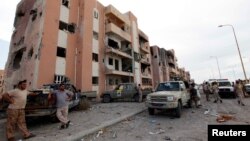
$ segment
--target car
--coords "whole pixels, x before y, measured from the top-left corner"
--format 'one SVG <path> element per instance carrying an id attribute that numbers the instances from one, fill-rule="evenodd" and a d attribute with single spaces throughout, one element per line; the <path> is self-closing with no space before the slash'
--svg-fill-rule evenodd
<path id="1" fill-rule="evenodd" d="M 244 87 L 245 91 L 249 96 L 250 94 L 250 84 L 245 84 Z"/>
<path id="2" fill-rule="evenodd" d="M 189 107 L 191 106 L 190 95 L 183 81 L 166 81 L 168 82 L 159 83 L 155 91 L 147 96 L 146 105 L 148 108 L 149 115 L 153 115 L 155 114 L 155 110 L 162 110 L 160 111 L 166 110 L 170 110 L 174 112 L 176 117 L 180 118 L 181 116 L 181 111 L 183 106 L 187 106 Z"/>
<path id="3" fill-rule="evenodd" d="M 52 120 L 50 121 L 57 121 L 56 112 L 57 109 L 55 103 L 56 105 L 56 100 L 54 94 L 52 94 L 52 99 L 50 100 L 48 100 L 48 94 L 55 90 L 56 90 L 59 88 L 59 84 L 55 83 L 51 83 L 53 84 L 46 84 L 41 87 L 43 88 L 30 90 L 31 93 L 35 93 L 38 95 L 29 95 L 27 98 L 27 103 L 25 109 L 26 118 L 37 117 L 48 117 Z M 69 102 L 69 110 L 80 107 L 80 106 L 82 103 L 87 97 L 84 92 L 79 92 L 73 84 L 66 83 L 65 85 L 65 89 L 72 92 L 73 93 L 73 97 L 72 98 Z M 3 114 L 6 109 L 8 105 L 9 104 L 4 103 L 5 106 L 1 109 Z M 94 90 L 92 93 L 96 93 Z M 89 94 L 90 94 L 90 92 L 86 93 Z"/>
<path id="4" fill-rule="evenodd" d="M 219 78 L 217 81 L 217 82 L 219 86 L 219 95 L 222 97 L 227 97 L 236 98 L 236 97 L 233 85 L 232 84 L 229 80 L 225 79 L 220 80 Z"/>
<path id="5" fill-rule="evenodd" d="M 104 103 L 108 103 L 118 99 L 121 100 L 127 99 L 131 99 L 137 102 L 139 102 L 139 94 L 137 89 L 137 85 L 134 83 L 120 83 L 122 84 L 118 84 L 115 89 L 108 91 L 103 92 L 101 95 L 102 100 Z M 144 89 L 146 90 L 142 90 L 142 94 L 143 98 L 146 98 L 147 93 L 148 94 L 153 90 L 147 89 L 148 90 Z"/>

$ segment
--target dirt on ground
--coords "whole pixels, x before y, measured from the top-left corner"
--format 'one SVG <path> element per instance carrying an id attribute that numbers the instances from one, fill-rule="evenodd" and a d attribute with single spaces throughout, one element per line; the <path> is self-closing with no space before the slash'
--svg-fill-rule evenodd
<path id="1" fill-rule="evenodd" d="M 204 95 L 202 95 L 201 104 L 203 105 L 199 108 L 184 108 L 182 112 L 182 118 L 175 118 L 172 114 L 168 113 L 164 113 L 158 112 L 156 115 L 150 116 L 147 111 L 126 120 L 109 128 L 103 129 L 96 133 L 88 136 L 82 139 L 81 141 L 141 141 L 164 141 L 162 140 L 171 141 L 207 141 L 207 131 L 208 125 L 217 124 L 221 125 L 226 124 L 237 124 L 250 125 L 250 98 L 244 99 L 246 106 L 242 106 L 238 104 L 236 99 L 223 99 L 223 103 L 213 103 L 213 101 L 208 102 L 204 100 Z"/>

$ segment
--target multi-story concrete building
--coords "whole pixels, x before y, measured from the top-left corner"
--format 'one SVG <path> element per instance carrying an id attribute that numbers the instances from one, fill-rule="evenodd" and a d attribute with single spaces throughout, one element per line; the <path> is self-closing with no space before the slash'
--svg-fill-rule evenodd
<path id="1" fill-rule="evenodd" d="M 4 92 L 4 70 L 0 70 L 0 94 Z"/>
<path id="2" fill-rule="evenodd" d="M 143 88 L 152 87 L 152 71 L 151 60 L 148 37 L 138 27 L 137 18 L 130 12 L 123 14 L 111 5 L 106 7 L 94 0 L 22 0 L 17 7 L 13 34 L 11 40 L 9 55 L 6 67 L 7 72 L 6 81 L 7 89 L 11 89 L 18 80 L 27 79 L 30 89 L 39 87 L 47 83 L 58 83 L 67 80 L 76 85 L 76 87 L 82 91 L 97 91 L 99 94 L 104 91 L 112 88 L 119 83 L 124 82 L 134 82 L 138 84 L 142 84 Z"/>
<path id="3" fill-rule="evenodd" d="M 151 53 L 153 70 L 154 86 L 161 82 L 178 79 L 187 80 L 188 82 L 189 78 L 186 75 L 185 69 L 179 69 L 178 66 L 177 62 L 177 58 L 173 49 L 169 50 L 164 49 L 157 46 L 152 46 L 150 47 Z"/>

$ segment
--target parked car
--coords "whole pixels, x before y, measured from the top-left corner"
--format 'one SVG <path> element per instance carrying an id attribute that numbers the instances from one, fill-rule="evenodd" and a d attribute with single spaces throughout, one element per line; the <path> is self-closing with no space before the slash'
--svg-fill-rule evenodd
<path id="1" fill-rule="evenodd" d="M 250 94 L 250 84 L 245 84 L 245 91 L 249 96 Z"/>
<path id="2" fill-rule="evenodd" d="M 220 80 L 220 79 L 217 80 L 219 87 L 219 95 L 222 97 L 229 97 L 236 98 L 235 91 L 234 93 L 234 88 L 232 84 L 229 80 L 225 79 Z"/>
<path id="3" fill-rule="evenodd" d="M 176 116 L 177 117 L 181 117 L 181 111 L 183 106 L 191 106 L 190 99 L 190 94 L 186 88 L 186 87 L 183 81 L 167 81 L 169 82 L 159 83 L 155 91 L 147 96 L 146 105 L 148 107 L 148 111 L 150 115 L 154 115 L 155 114 L 155 110 L 170 110 L 174 112 Z"/>
<path id="4" fill-rule="evenodd" d="M 104 103 L 106 103 L 110 102 L 114 100 L 123 99 L 132 99 L 136 101 L 137 102 L 139 102 L 139 94 L 137 89 L 137 85 L 134 83 L 122 83 L 118 85 L 115 89 L 110 91 L 106 91 L 103 93 L 102 93 L 101 97 Z M 146 98 L 146 95 L 150 93 L 151 93 L 152 90 L 148 89 L 146 90 L 142 90 L 142 94 L 143 98 Z"/>

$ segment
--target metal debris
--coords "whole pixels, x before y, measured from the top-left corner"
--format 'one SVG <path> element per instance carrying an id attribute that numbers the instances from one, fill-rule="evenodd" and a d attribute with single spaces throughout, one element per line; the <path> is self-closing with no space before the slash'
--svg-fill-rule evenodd
<path id="1" fill-rule="evenodd" d="M 161 134 L 165 132 L 165 130 L 161 129 L 159 131 L 155 132 L 149 132 L 150 135 L 159 134 Z"/>
<path id="2" fill-rule="evenodd" d="M 117 138 L 117 132 L 115 131 L 112 137 L 113 138 Z"/>
<path id="3" fill-rule="evenodd" d="M 102 133 L 103 135 L 103 131 L 101 130 L 100 130 L 97 135 L 96 138 L 98 138 Z"/>

